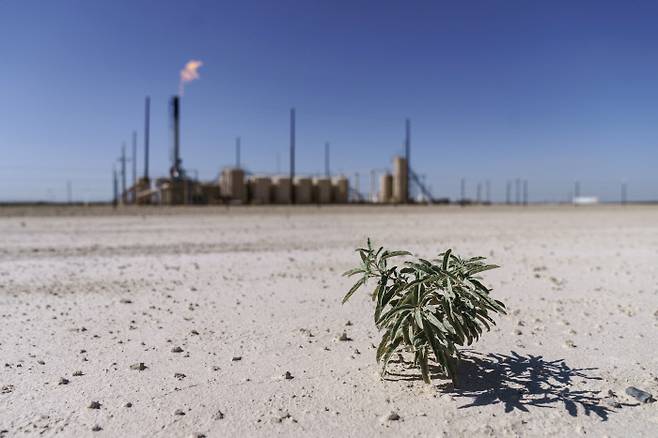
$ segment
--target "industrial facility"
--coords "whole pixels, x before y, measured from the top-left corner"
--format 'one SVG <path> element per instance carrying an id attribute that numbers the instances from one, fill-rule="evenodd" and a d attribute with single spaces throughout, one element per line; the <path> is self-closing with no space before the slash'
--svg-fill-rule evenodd
<path id="1" fill-rule="evenodd" d="M 170 98 L 171 148 L 171 165 L 168 176 L 150 180 L 149 172 L 150 98 L 146 96 L 144 134 L 144 171 L 141 177 L 137 178 L 137 148 L 136 133 L 133 133 L 132 158 L 127 158 L 124 143 L 119 161 L 121 188 L 116 168 L 113 172 L 114 205 L 209 205 L 330 204 L 345 204 L 351 202 L 365 202 L 360 194 L 351 188 L 349 180 L 345 175 L 331 175 L 329 168 L 329 144 L 325 144 L 325 173 L 321 178 L 295 174 L 295 108 L 290 110 L 290 172 L 284 175 L 265 175 L 251 174 L 240 165 L 240 138 L 236 142 L 236 165 L 224 168 L 214 181 L 202 181 L 191 177 L 185 170 L 181 156 L 180 133 L 181 101 L 179 95 Z M 370 201 L 385 204 L 402 204 L 411 202 L 410 191 L 410 182 L 414 182 L 428 200 L 432 199 L 427 190 L 410 168 L 409 164 L 410 146 L 410 120 L 406 120 L 405 157 L 394 156 L 391 172 L 387 170 L 381 175 L 378 194 L 372 193 Z M 133 166 L 132 185 L 128 186 L 126 180 L 126 164 L 129 160 Z"/>

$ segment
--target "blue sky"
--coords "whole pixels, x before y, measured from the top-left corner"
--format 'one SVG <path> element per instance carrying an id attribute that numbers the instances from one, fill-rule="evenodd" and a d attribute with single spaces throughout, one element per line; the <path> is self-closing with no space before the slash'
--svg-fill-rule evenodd
<path id="1" fill-rule="evenodd" d="M 242 136 L 242 161 L 252 172 L 276 172 L 278 154 L 282 171 L 287 172 L 288 118 L 290 106 L 297 109 L 299 173 L 322 173 L 324 141 L 332 143 L 332 170 L 352 176 L 359 171 L 364 192 L 370 170 L 389 168 L 391 157 L 402 152 L 405 117 L 412 118 L 412 167 L 426 176 L 436 196 L 458 197 L 461 177 L 466 178 L 468 194 L 474 196 L 477 181 L 491 180 L 493 199 L 503 199 L 506 179 L 528 178 L 531 200 L 564 200 L 578 178 L 582 193 L 618 200 L 620 181 L 627 180 L 631 199 L 658 199 L 658 2 L 490 1 L 453 2 L 321 1 L 174 1 L 0 0 L 0 200 L 35 199 L 66 200 L 66 181 L 71 179 L 76 199 L 103 200 L 111 196 L 111 166 L 136 128 L 141 154 L 144 95 L 152 96 L 151 175 L 166 175 L 169 164 L 168 98 L 177 91 L 179 71 L 190 58 L 204 61 L 199 80 L 187 85 L 182 104 L 182 154 L 184 167 L 195 170 L 202 179 L 215 178 L 222 166 L 233 163 L 235 136 Z"/>

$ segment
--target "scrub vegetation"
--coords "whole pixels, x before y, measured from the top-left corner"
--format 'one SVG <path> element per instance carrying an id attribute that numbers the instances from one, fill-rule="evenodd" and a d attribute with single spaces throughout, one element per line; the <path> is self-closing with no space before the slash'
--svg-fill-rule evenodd
<path id="1" fill-rule="evenodd" d="M 432 357 L 437 365 L 456 385 L 460 346 L 470 345 L 495 323 L 491 316 L 498 313 L 505 314 L 505 304 L 490 297 L 490 290 L 481 282 L 480 273 L 499 267 L 485 262 L 485 257 L 462 258 L 457 256 L 450 250 L 440 253 L 436 259 L 428 260 L 420 258 L 408 260 L 412 253 L 405 251 L 389 251 L 381 247 L 375 250 L 368 238 L 366 247 L 357 249 L 361 259 L 360 267 L 344 272 L 345 277 L 360 276 L 343 299 L 343 304 L 360 288 L 368 283 L 369 279 L 376 279 L 376 285 L 370 296 L 375 304 L 374 322 L 383 335 L 376 352 L 376 359 L 382 366 L 382 375 L 386 374 L 388 361 L 395 352 L 412 352 L 414 365 L 419 367 L 424 381 L 430 383 L 430 361 Z M 401 265 L 392 264 L 392 259 L 402 257 L 408 258 Z"/>

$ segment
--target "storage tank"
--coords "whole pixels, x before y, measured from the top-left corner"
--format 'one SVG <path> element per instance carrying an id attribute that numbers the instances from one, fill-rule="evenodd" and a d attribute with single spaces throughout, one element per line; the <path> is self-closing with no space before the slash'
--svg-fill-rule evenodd
<path id="1" fill-rule="evenodd" d="M 406 159 L 399 156 L 395 156 L 393 163 L 394 174 L 393 179 L 393 200 L 397 203 L 408 203 L 407 194 L 407 183 L 408 185 L 407 164 Z"/>
<path id="2" fill-rule="evenodd" d="M 393 188 L 393 176 L 388 173 L 381 175 L 380 182 L 380 190 L 378 202 L 383 203 L 388 203 L 392 202 L 392 198 L 393 194 L 392 192 Z"/>
<path id="3" fill-rule="evenodd" d="M 221 196 L 220 189 L 219 185 L 215 182 L 216 183 L 205 183 L 201 184 L 202 197 L 206 203 L 212 205 L 216 205 L 221 203 Z"/>
<path id="4" fill-rule="evenodd" d="M 330 178 L 318 178 L 314 181 L 315 197 L 315 201 L 320 204 L 328 204 L 332 202 L 332 186 Z"/>
<path id="5" fill-rule="evenodd" d="M 343 176 L 336 178 L 333 182 L 333 198 L 335 203 L 347 203 L 349 199 L 349 182 L 347 178 Z"/>
<path id="6" fill-rule="evenodd" d="M 278 177 L 274 179 L 273 190 L 273 202 L 277 204 L 290 204 L 290 177 Z"/>
<path id="7" fill-rule="evenodd" d="M 252 186 L 251 193 L 251 202 L 255 204 L 267 204 L 271 203 L 272 183 L 270 177 L 254 177 L 251 181 Z"/>
<path id="8" fill-rule="evenodd" d="M 181 205 L 186 204 L 186 200 L 188 197 L 188 185 L 186 180 L 170 180 L 163 183 L 160 187 L 160 198 L 162 203 L 166 205 Z"/>
<path id="9" fill-rule="evenodd" d="M 222 172 L 220 180 L 220 187 L 222 196 L 241 203 L 247 203 L 247 193 L 244 176 L 244 170 L 239 168 L 225 168 Z"/>
<path id="10" fill-rule="evenodd" d="M 295 179 L 295 204 L 308 204 L 313 202 L 313 182 L 311 178 L 301 177 Z"/>

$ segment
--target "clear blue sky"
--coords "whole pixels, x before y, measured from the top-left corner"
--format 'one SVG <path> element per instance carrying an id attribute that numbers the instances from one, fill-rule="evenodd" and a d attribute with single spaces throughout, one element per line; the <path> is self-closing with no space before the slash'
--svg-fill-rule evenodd
<path id="1" fill-rule="evenodd" d="M 123 142 L 137 129 L 141 152 L 144 95 L 152 96 L 152 176 L 165 175 L 169 165 L 168 98 L 177 91 L 179 71 L 188 59 L 202 59 L 201 79 L 188 85 L 182 103 L 182 153 L 184 166 L 209 180 L 234 159 L 234 137 L 243 136 L 243 162 L 253 172 L 275 172 L 279 153 L 282 172 L 288 169 L 288 110 L 297 107 L 299 172 L 322 172 L 323 142 L 332 142 L 332 169 L 351 175 L 389 167 L 391 157 L 402 150 L 405 116 L 413 119 L 412 166 L 426 176 L 436 196 L 458 197 L 460 178 L 466 177 L 469 195 L 474 196 L 475 182 L 491 179 L 493 199 L 503 199 L 505 180 L 518 177 L 529 179 L 531 200 L 565 200 L 576 179 L 582 180 L 582 193 L 618 200 L 620 181 L 627 180 L 631 199 L 658 198 L 658 2 L 552 1 L 417 1 L 239 1 L 0 0 L 0 200 L 66 199 L 66 179 L 71 179 L 76 199 L 108 199 L 111 195 L 111 168 Z M 363 190 L 368 188 L 366 176 L 361 176 Z"/>

